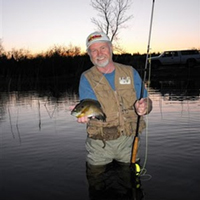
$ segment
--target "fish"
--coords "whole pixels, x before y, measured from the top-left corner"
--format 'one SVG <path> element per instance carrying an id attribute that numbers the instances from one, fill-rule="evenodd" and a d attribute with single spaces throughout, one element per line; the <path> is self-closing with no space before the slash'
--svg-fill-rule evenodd
<path id="1" fill-rule="evenodd" d="M 87 116 L 90 119 L 95 118 L 99 120 L 106 121 L 106 116 L 102 109 L 101 105 L 98 101 L 91 99 L 83 99 L 85 100 L 81 100 L 74 108 L 71 112 L 71 115 L 76 117 L 78 118 Z"/>

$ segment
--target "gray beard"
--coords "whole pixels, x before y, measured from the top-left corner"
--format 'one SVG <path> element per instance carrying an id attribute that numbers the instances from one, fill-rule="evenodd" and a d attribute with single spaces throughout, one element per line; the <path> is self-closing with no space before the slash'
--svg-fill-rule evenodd
<path id="1" fill-rule="evenodd" d="M 109 60 L 106 60 L 106 61 L 100 64 L 101 63 L 96 63 L 95 61 L 95 64 L 98 68 L 99 67 L 103 68 L 107 66 L 109 62 Z"/>

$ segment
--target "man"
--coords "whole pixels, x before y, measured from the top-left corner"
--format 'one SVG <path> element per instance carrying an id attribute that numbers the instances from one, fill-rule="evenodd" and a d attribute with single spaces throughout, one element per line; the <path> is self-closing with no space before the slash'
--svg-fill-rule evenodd
<path id="1" fill-rule="evenodd" d="M 91 120 L 86 117 L 77 118 L 78 123 L 87 123 L 87 130 L 88 136 L 86 140 L 86 148 L 88 152 L 87 159 L 87 163 L 91 166 L 102 166 L 110 163 L 115 160 L 121 163 L 130 163 L 132 146 L 136 128 L 137 117 L 147 114 L 152 110 L 152 101 L 148 98 L 146 89 L 144 88 L 143 98 L 139 100 L 140 96 L 142 81 L 137 71 L 132 67 L 113 62 L 112 57 L 113 48 L 110 40 L 107 35 L 102 32 L 94 32 L 89 35 L 86 40 L 87 52 L 94 66 L 82 74 L 80 79 L 79 92 L 80 100 L 87 99 L 91 99 L 98 100 L 101 105 L 103 110 L 107 117 L 105 122 L 92 119 Z M 139 132 L 141 132 L 145 127 L 145 122 L 141 116 Z"/>

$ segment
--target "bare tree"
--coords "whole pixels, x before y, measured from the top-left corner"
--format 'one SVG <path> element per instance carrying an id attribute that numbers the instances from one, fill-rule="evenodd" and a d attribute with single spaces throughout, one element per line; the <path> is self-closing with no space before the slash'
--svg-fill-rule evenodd
<path id="1" fill-rule="evenodd" d="M 94 9 L 98 11 L 98 15 L 100 18 L 101 19 L 92 18 L 92 23 L 94 23 L 99 30 L 104 32 L 110 37 L 111 41 L 115 40 L 116 41 L 119 30 L 119 29 L 124 28 L 125 28 L 124 24 L 133 17 L 131 16 L 133 15 L 128 15 L 128 16 L 125 14 L 128 9 L 130 9 L 131 3 L 132 5 L 132 0 L 91 0 L 91 5 Z"/>
<path id="2" fill-rule="evenodd" d="M 0 57 L 3 57 L 5 55 L 5 51 L 2 43 L 2 39 L 0 39 Z"/>
<path id="3" fill-rule="evenodd" d="M 74 46 L 71 44 L 68 46 L 59 46 L 55 45 L 47 51 L 46 56 L 50 56 L 49 57 L 57 55 L 58 56 L 70 56 L 72 57 L 81 55 L 81 51 L 80 47 Z"/>
<path id="4" fill-rule="evenodd" d="M 17 61 L 23 60 L 27 59 L 31 57 L 31 55 L 29 51 L 29 50 L 24 49 L 20 48 L 22 49 L 18 49 L 16 50 L 15 48 L 11 48 L 13 49 L 7 53 L 8 57 L 8 58 L 12 58 L 16 60 Z"/>

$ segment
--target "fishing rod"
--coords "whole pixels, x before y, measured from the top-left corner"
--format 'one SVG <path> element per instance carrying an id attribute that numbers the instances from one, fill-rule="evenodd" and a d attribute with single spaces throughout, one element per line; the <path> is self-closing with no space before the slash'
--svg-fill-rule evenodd
<path id="1" fill-rule="evenodd" d="M 137 154 L 138 150 L 139 138 L 139 129 L 141 116 L 139 115 L 138 114 L 137 120 L 136 131 L 132 146 L 131 164 L 131 168 L 135 173 L 136 176 L 140 175 L 140 171 L 141 172 L 139 164 L 136 163 Z M 143 81 L 141 85 L 140 99 L 142 99 L 143 98 L 144 88 L 145 87 L 144 84 L 146 80 L 147 69 L 148 65 L 149 57 L 150 46 L 151 34 L 152 30 L 153 16 L 155 0 L 153 0 L 152 5 L 151 16 L 150 23 L 149 36 L 148 40 L 147 51 L 145 63 L 144 74 Z"/>

